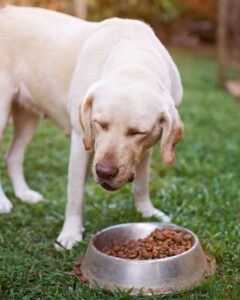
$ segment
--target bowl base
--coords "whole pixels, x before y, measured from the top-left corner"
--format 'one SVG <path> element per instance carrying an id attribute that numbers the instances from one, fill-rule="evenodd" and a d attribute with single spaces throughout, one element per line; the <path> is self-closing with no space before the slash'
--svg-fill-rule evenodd
<path id="1" fill-rule="evenodd" d="M 206 266 L 207 266 L 203 276 L 198 281 L 189 283 L 186 283 L 183 285 L 177 290 L 169 289 L 170 290 L 154 289 L 137 289 L 133 287 L 131 293 L 131 295 L 137 295 L 140 293 L 144 295 L 154 295 L 175 294 L 180 293 L 180 292 L 189 290 L 195 287 L 201 283 L 202 281 L 211 276 L 215 274 L 216 268 L 216 264 L 215 259 L 211 256 L 209 254 L 205 253 L 206 262 Z M 103 285 L 105 286 L 101 286 L 101 283 L 99 283 L 91 282 L 91 279 L 86 277 L 83 273 L 81 269 L 81 265 L 84 258 L 84 255 L 80 255 L 82 256 L 79 256 L 74 265 L 74 273 L 77 278 L 81 283 L 86 285 L 90 287 L 91 288 L 98 286 L 102 287 L 104 290 L 109 291 L 117 289 L 126 291 L 126 289 L 119 287 L 109 285 L 109 286 Z"/>

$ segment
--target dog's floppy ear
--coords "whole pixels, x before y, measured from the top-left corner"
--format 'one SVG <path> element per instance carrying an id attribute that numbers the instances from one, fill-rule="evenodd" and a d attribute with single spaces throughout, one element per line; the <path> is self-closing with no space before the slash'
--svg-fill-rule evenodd
<path id="1" fill-rule="evenodd" d="M 92 106 L 94 99 L 94 97 L 92 93 L 89 93 L 86 97 L 82 104 L 80 108 L 80 123 L 82 127 L 83 131 L 83 139 L 84 145 L 86 150 L 90 150 L 93 148 L 94 140 L 91 123 L 91 116 Z"/>
<path id="2" fill-rule="evenodd" d="M 179 142 L 183 135 L 184 129 L 183 124 L 181 121 L 177 111 L 175 107 L 171 109 L 171 113 L 167 112 L 162 113 L 160 121 L 162 129 L 161 146 L 161 156 L 163 161 L 167 164 L 171 164 L 174 162 L 175 158 L 174 148 L 177 143 Z"/>

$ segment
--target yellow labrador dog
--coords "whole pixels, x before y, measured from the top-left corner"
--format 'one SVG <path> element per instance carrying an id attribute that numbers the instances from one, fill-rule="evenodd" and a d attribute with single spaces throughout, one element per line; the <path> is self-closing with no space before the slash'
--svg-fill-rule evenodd
<path id="1" fill-rule="evenodd" d="M 47 116 L 67 134 L 71 136 L 71 147 L 68 180 L 68 200 L 64 225 L 58 239 L 62 246 L 69 249 L 77 242 L 82 240 L 82 213 L 83 193 L 90 152 L 94 151 L 93 172 L 96 182 L 109 191 L 117 190 L 129 182 L 133 182 L 133 191 L 137 209 L 145 216 L 156 215 L 166 222 L 170 219 L 162 212 L 153 207 L 148 193 L 148 165 L 152 146 L 161 139 L 161 156 L 164 163 L 171 164 L 174 160 L 174 147 L 183 134 L 183 126 L 176 108 L 182 100 L 182 88 L 179 73 L 169 54 L 149 26 L 140 21 L 116 18 L 96 23 L 88 22 L 59 13 L 37 8 L 20 8 L 9 6 L 0 10 L 0 142 L 10 115 L 14 124 L 14 137 L 6 159 L 10 176 L 16 197 L 25 202 L 35 203 L 43 199 L 40 194 L 30 189 L 24 178 L 23 171 L 24 152 L 42 116 Z M 0 185 L 0 213 L 9 213 L 13 207 Z"/>

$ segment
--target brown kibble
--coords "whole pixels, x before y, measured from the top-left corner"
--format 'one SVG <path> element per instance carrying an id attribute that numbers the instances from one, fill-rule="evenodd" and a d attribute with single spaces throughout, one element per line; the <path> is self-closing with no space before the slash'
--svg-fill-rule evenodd
<path id="1" fill-rule="evenodd" d="M 162 232 L 163 235 L 167 236 L 172 232 L 168 229 L 164 229 Z"/>
<path id="2" fill-rule="evenodd" d="M 153 245 L 149 244 L 151 245 L 147 244 L 146 247 L 146 248 L 148 251 L 152 251 L 153 249 Z"/>
<path id="3" fill-rule="evenodd" d="M 162 249 L 167 250 L 169 247 L 167 243 L 165 241 L 162 245 Z"/>
<path id="4" fill-rule="evenodd" d="M 192 239 L 192 235 L 190 234 L 185 234 L 183 237 L 184 240 L 187 241 L 191 240 Z"/>
<path id="5" fill-rule="evenodd" d="M 143 252 L 143 256 L 144 258 L 148 258 L 149 256 L 149 254 L 144 248 Z"/>
<path id="6" fill-rule="evenodd" d="M 109 250 L 109 248 L 108 247 L 104 247 L 102 250 L 102 252 L 105 252 Z"/>
<path id="7" fill-rule="evenodd" d="M 159 240 L 164 241 L 165 241 L 167 237 L 165 236 L 167 235 L 159 234 L 159 238 L 158 236 Z"/>
<path id="8" fill-rule="evenodd" d="M 128 257 L 128 258 L 132 259 L 137 257 L 137 252 L 133 251 L 134 252 L 129 252 Z"/>
<path id="9" fill-rule="evenodd" d="M 119 251 L 120 250 L 120 246 L 114 246 L 113 249 L 115 251 Z"/>
<path id="10" fill-rule="evenodd" d="M 163 258 L 180 254 L 188 250 L 192 247 L 193 243 L 193 239 L 191 234 L 184 232 L 180 230 L 174 230 L 170 229 L 157 229 L 153 231 L 150 235 L 143 239 L 133 240 L 118 241 L 114 241 L 112 247 L 104 247 L 101 251 L 107 255 L 127 259 L 142 260 Z"/>
<path id="11" fill-rule="evenodd" d="M 152 257 L 154 257 L 154 258 L 158 256 L 158 252 L 155 248 L 152 252 Z"/>
<path id="12" fill-rule="evenodd" d="M 182 241 L 182 237 L 178 234 L 176 236 L 175 234 L 174 241 L 177 242 L 178 242 L 178 243 Z"/>

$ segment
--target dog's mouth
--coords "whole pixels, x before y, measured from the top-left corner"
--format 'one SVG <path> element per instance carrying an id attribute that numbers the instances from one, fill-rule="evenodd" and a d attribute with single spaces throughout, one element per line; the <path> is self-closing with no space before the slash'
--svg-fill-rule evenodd
<path id="1" fill-rule="evenodd" d="M 113 183 L 102 179 L 98 177 L 96 178 L 96 182 L 99 184 L 105 189 L 109 191 L 115 191 L 119 189 L 123 186 L 128 182 L 130 183 L 131 182 L 134 180 L 135 176 L 133 173 L 129 178 L 128 181 L 123 184 L 119 186 L 115 186 L 112 184 Z"/>
<path id="2" fill-rule="evenodd" d="M 118 188 L 114 187 L 111 185 L 105 182 L 100 183 L 100 185 L 105 189 L 109 191 L 116 191 L 117 189 Z"/>

